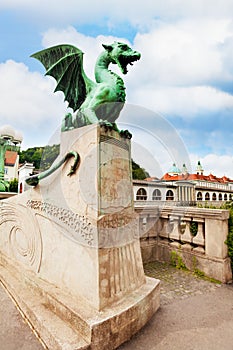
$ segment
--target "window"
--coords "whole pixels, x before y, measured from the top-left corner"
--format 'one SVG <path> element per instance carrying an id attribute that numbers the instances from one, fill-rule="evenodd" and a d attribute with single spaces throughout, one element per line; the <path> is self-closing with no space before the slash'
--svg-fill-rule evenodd
<path id="1" fill-rule="evenodd" d="M 8 168 L 4 168 L 4 174 L 7 175 L 8 175 Z"/>
<path id="2" fill-rule="evenodd" d="M 147 193 L 145 189 L 143 188 L 141 188 L 137 191 L 136 196 L 136 200 L 147 200 Z"/>
<path id="3" fill-rule="evenodd" d="M 224 200 L 227 201 L 227 194 L 225 192 L 224 196 Z"/>
<path id="4" fill-rule="evenodd" d="M 197 201 L 202 201 L 202 194 L 203 193 L 199 192 L 197 194 Z"/>
<path id="5" fill-rule="evenodd" d="M 229 200 L 232 200 L 232 194 L 229 195 Z"/>
<path id="6" fill-rule="evenodd" d="M 208 201 L 210 200 L 210 194 L 207 192 L 205 195 L 205 200 Z"/>
<path id="7" fill-rule="evenodd" d="M 222 201 L 222 195 L 223 194 L 219 193 L 219 201 Z"/>
<path id="8" fill-rule="evenodd" d="M 166 194 L 166 200 L 174 200 L 174 194 L 172 190 L 168 190 Z"/>
<path id="9" fill-rule="evenodd" d="M 152 196 L 152 200 L 161 200 L 161 191 L 159 189 L 155 189 L 153 192 Z"/>
<path id="10" fill-rule="evenodd" d="M 216 201 L 217 198 L 216 193 L 213 193 L 212 198 L 213 201 Z"/>

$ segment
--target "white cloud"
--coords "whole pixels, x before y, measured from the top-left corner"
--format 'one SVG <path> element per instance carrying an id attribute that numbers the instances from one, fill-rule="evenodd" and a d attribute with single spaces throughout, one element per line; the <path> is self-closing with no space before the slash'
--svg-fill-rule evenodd
<path id="1" fill-rule="evenodd" d="M 195 154 L 191 154 L 187 155 L 183 149 L 183 153 L 174 157 L 175 153 L 172 149 L 169 150 L 157 140 L 153 139 L 151 143 L 150 140 L 143 140 L 134 132 L 135 137 L 136 135 L 136 140 L 132 139 L 132 155 L 134 160 L 143 167 L 149 172 L 151 176 L 155 176 L 161 178 L 168 170 L 172 165 L 175 162 L 180 169 L 184 163 L 185 163 L 190 173 L 195 173 L 197 164 L 199 159 L 204 169 L 204 175 L 209 175 L 210 173 L 218 177 L 226 176 L 233 179 L 233 156 L 229 155 L 220 155 L 209 153 L 202 158 Z"/>
<path id="2" fill-rule="evenodd" d="M 183 164 L 185 163 L 190 173 L 195 173 L 197 164 L 199 159 L 204 169 L 204 175 L 212 174 L 218 177 L 226 176 L 233 180 L 233 156 L 229 155 L 219 155 L 210 153 L 205 155 L 204 157 L 200 157 L 195 154 L 189 154 L 189 157 L 184 153 L 175 158 L 173 153 L 171 149 L 169 153 L 163 146 L 160 142 L 154 140 L 153 139 L 149 146 L 148 142 L 142 142 L 141 138 L 136 135 L 137 139 L 132 141 L 132 156 L 134 160 L 143 167 L 149 172 L 151 176 L 155 176 L 161 178 L 168 170 L 172 165 L 175 162 L 177 166 L 181 169 Z M 156 148 L 152 149 L 151 145 L 152 146 L 156 146 Z"/>
<path id="3" fill-rule="evenodd" d="M 209 86 L 193 86 L 189 87 L 153 87 L 149 88 L 141 87 L 138 88 L 130 94 L 131 102 L 136 104 L 139 100 L 144 105 L 145 105 L 152 110 L 158 111 L 166 115 L 178 115 L 186 119 L 195 117 L 199 114 L 216 112 L 220 112 L 227 108 L 233 109 L 233 96 L 230 94 L 216 89 Z"/>
<path id="4" fill-rule="evenodd" d="M 233 27 L 231 21 L 224 19 L 220 20 L 212 19 L 193 19 L 191 20 L 184 20 L 171 24 L 162 22 L 155 28 L 144 34 L 137 34 L 134 43 L 134 47 L 142 53 L 141 61 L 135 65 L 133 74 L 129 76 L 127 84 L 129 102 L 141 104 L 159 112 L 172 115 L 176 114 L 185 117 L 194 117 L 199 113 L 206 113 L 218 112 L 227 108 L 233 109 L 233 100 L 232 95 L 221 90 L 221 85 L 233 83 Z"/>
<path id="5" fill-rule="evenodd" d="M 192 161 L 193 169 L 194 172 L 197 164 L 197 161 L 200 160 L 204 170 L 204 175 L 209 175 L 210 173 L 218 177 L 220 177 L 224 176 L 224 175 L 233 179 L 233 156 L 227 155 L 221 155 L 211 154 L 211 153 L 201 158 L 198 158 L 198 156 L 193 154 L 189 155 Z"/>
<path id="6" fill-rule="evenodd" d="M 142 60 L 144 64 L 138 73 L 140 79 L 142 84 L 150 86 L 152 81 L 154 85 L 178 85 L 178 86 L 207 84 L 213 81 L 222 81 L 228 79 L 232 79 L 232 72 L 229 72 L 224 59 L 224 42 L 233 36 L 233 31 L 230 20 L 218 20 L 206 19 L 204 20 L 188 20 L 182 21 L 172 24 L 166 23 L 162 23 L 156 28 L 146 33 L 137 35 L 135 39 L 135 45 L 142 53 Z"/>
<path id="7" fill-rule="evenodd" d="M 66 105 L 63 101 L 63 97 L 61 93 L 53 94 L 54 86 L 54 82 L 50 78 L 41 76 L 39 73 L 29 71 L 27 67 L 22 63 L 17 63 L 9 59 L 6 63 L 0 64 L 0 74 L 1 78 L 0 89 L 0 101 L 1 105 L 0 114 L 0 120 L 1 124 L 10 124 L 15 128 L 23 132 L 25 136 L 30 134 L 30 139 L 35 141 L 40 136 L 41 140 L 48 136 L 55 127 L 60 124 L 63 115 L 66 109 Z"/>
<path id="8" fill-rule="evenodd" d="M 70 23 L 75 19 L 80 23 L 88 22 L 89 23 L 100 23 L 108 18 L 111 25 L 116 25 L 119 21 L 123 21 L 127 20 L 136 25 L 141 25 L 146 26 L 152 19 L 157 18 L 174 19 L 188 17 L 213 17 L 217 18 L 226 17 L 233 12 L 233 4 L 231 0 L 215 0 L 214 3 L 210 0 L 189 0 L 185 1 L 181 0 L 147 0 L 143 2 L 136 2 L 132 0 L 125 1 L 121 0 L 109 2 L 108 0 L 102 0 L 101 4 L 93 0 L 85 1 L 77 3 L 77 0 L 49 0 L 1 0 L 0 9 L 12 9 L 20 11 L 24 14 L 27 13 L 39 22 L 46 21 L 59 24 L 64 23 Z"/>
<path id="9" fill-rule="evenodd" d="M 161 115 L 144 108 L 134 105 L 129 105 L 127 103 L 119 120 L 123 120 L 117 124 L 122 129 L 128 129 L 133 134 L 132 141 L 132 155 L 134 160 L 140 164 L 153 176 L 160 178 L 164 175 L 174 162 L 181 167 L 184 162 L 189 169 L 191 169 L 191 165 L 187 148 L 180 135 L 172 124 L 165 118 Z"/>

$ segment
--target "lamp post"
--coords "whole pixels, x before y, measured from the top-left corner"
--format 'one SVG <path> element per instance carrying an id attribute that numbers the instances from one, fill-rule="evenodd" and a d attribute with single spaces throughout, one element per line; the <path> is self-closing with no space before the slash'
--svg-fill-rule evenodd
<path id="1" fill-rule="evenodd" d="M 19 144 L 20 145 L 23 139 L 21 133 L 14 130 L 12 127 L 8 126 L 4 126 L 0 128 L 0 192 L 5 192 L 9 191 L 9 183 L 4 179 L 5 171 L 4 172 L 5 166 L 5 155 L 7 150 L 19 152 L 20 148 Z"/>

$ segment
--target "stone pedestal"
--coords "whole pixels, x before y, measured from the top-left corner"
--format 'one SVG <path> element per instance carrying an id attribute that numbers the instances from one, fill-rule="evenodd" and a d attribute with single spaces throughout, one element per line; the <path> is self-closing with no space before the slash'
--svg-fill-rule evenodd
<path id="1" fill-rule="evenodd" d="M 70 151 L 77 151 L 80 156 L 80 164 L 75 174 L 67 177 L 72 162 L 72 158 L 61 168 L 45 179 L 37 186 L 22 194 L 0 202 L 0 279 L 11 294 L 39 336 L 49 349 L 114 349 L 128 339 L 144 325 L 159 307 L 159 281 L 144 276 L 139 239 L 139 220 L 134 211 L 132 186 L 130 141 L 122 137 L 115 131 L 107 131 L 95 124 L 61 134 L 60 158 Z"/>

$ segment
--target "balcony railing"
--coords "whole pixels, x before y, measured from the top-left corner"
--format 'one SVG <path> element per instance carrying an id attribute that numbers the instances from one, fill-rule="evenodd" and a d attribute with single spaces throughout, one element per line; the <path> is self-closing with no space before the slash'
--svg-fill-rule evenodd
<path id="1" fill-rule="evenodd" d="M 193 207 L 162 205 L 140 205 L 136 202 L 135 210 L 139 215 L 139 229 L 143 260 L 148 261 L 158 260 L 161 261 L 170 261 L 172 251 L 179 255 L 188 269 L 193 270 L 201 270 L 208 276 L 224 282 L 231 281 L 232 277 L 230 259 L 228 256 L 228 249 L 225 243 L 228 233 L 228 226 L 229 210 L 198 208 Z"/>

